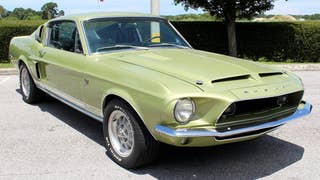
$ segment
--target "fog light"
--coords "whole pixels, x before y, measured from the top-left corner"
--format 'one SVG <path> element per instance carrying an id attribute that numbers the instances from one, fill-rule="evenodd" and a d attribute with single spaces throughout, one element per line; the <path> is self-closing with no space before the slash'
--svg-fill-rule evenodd
<path id="1" fill-rule="evenodd" d="M 279 98 L 278 96 L 277 104 L 281 106 L 287 103 L 288 99 L 288 97 L 286 96 L 280 96 Z"/>
<path id="2" fill-rule="evenodd" d="M 180 143 L 182 144 L 180 145 L 185 145 L 189 142 L 188 138 L 183 138 Z"/>

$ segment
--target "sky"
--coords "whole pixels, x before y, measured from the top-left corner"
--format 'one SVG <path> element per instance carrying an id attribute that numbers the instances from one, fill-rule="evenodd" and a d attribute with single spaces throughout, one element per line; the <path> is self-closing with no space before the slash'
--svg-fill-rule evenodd
<path id="1" fill-rule="evenodd" d="M 52 1 L 58 3 L 58 8 L 64 10 L 66 14 L 73 14 L 85 12 L 99 11 L 118 11 L 135 12 L 150 13 L 150 0 L 105 0 L 101 3 L 99 3 L 99 0 L 0 0 L 0 5 L 4 6 L 7 10 L 12 10 L 17 7 L 30 8 L 37 10 L 40 10 L 42 5 L 48 2 Z M 266 14 L 310 14 L 320 13 L 320 0 L 276 0 L 274 9 L 270 11 L 266 12 Z M 173 15 L 191 13 L 204 13 L 200 10 L 190 10 L 186 12 L 181 5 L 174 6 L 173 0 L 160 0 L 160 15 Z"/>

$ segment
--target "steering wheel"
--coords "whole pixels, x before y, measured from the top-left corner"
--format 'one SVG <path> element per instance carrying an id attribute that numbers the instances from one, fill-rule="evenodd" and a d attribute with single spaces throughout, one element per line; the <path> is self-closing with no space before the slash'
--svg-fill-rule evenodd
<path id="1" fill-rule="evenodd" d="M 156 36 L 152 37 L 148 39 L 143 41 L 142 43 L 150 42 L 151 40 L 156 39 L 161 37 L 159 36 Z"/>

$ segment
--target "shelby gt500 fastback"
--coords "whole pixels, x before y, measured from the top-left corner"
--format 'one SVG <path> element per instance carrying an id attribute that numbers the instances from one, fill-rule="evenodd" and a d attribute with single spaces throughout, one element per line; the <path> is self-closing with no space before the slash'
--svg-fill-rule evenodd
<path id="1" fill-rule="evenodd" d="M 34 103 L 39 101 L 44 93 L 51 95 L 55 98 L 103 123 L 103 130 L 107 154 L 116 162 L 125 168 L 134 168 L 153 161 L 158 155 L 160 142 L 176 146 L 210 146 L 253 139 L 274 130 L 291 120 L 310 113 L 312 106 L 302 100 L 304 89 L 301 79 L 289 71 L 249 61 L 193 49 L 189 44 L 169 22 L 162 18 L 150 15 L 130 13 L 90 13 L 56 18 L 42 25 L 30 36 L 16 37 L 11 40 L 9 56 L 16 63 L 20 73 L 20 86 L 24 101 L 28 103 Z"/>

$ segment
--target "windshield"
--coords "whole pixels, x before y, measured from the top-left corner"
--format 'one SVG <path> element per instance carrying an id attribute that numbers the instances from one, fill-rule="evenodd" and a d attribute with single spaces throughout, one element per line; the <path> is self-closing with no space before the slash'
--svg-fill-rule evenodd
<path id="1" fill-rule="evenodd" d="M 191 48 L 176 31 L 169 25 L 167 21 L 159 18 L 127 18 L 115 18 L 95 19 L 84 22 L 84 28 L 90 52 L 95 53 L 118 50 L 129 49 L 139 49 L 160 48 L 158 47 L 167 48 Z"/>

